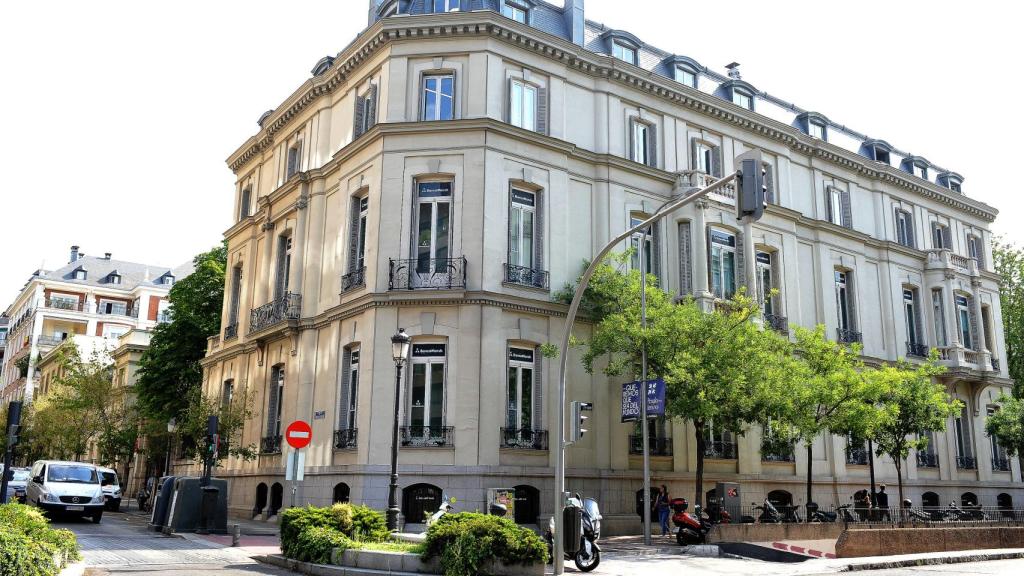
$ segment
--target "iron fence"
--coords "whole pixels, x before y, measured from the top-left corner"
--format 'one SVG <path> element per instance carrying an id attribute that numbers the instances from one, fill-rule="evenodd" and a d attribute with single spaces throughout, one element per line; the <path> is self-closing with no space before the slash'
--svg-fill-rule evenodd
<path id="1" fill-rule="evenodd" d="M 956 458 L 957 469 L 968 470 L 977 470 L 977 462 L 976 458 L 972 457 L 961 457 Z"/>
<path id="2" fill-rule="evenodd" d="M 536 288 L 545 289 L 549 289 L 549 275 L 547 271 L 509 264 L 504 264 L 505 278 L 504 282 L 508 283 Z"/>
<path id="3" fill-rule="evenodd" d="M 466 270 L 467 262 L 465 257 L 458 258 L 430 258 L 389 260 L 389 290 L 438 290 L 460 288 L 466 288 Z"/>
<path id="4" fill-rule="evenodd" d="M 722 521 L 726 523 L 782 524 L 803 522 L 818 523 L 843 523 L 847 529 L 911 528 L 933 528 L 954 527 L 961 528 L 1003 526 L 1024 526 L 1024 509 L 1016 509 L 994 506 L 975 506 L 963 507 L 952 504 L 946 507 L 874 508 L 849 504 L 838 506 L 817 506 L 814 514 L 802 505 L 774 504 L 775 511 L 768 510 L 763 504 L 753 503 L 737 507 L 725 507 L 728 514 Z M 719 513 L 717 508 L 709 504 L 706 511 L 713 519 L 717 519 Z"/>
<path id="5" fill-rule="evenodd" d="M 837 328 L 837 336 L 840 343 L 846 344 L 861 343 L 862 341 L 862 336 L 861 332 L 849 329 Z"/>
<path id="6" fill-rule="evenodd" d="M 249 328 L 249 334 L 254 333 L 265 329 L 287 320 L 297 320 L 301 313 L 301 295 L 296 293 L 289 292 L 266 304 L 251 310 Z"/>
<path id="7" fill-rule="evenodd" d="M 786 446 L 776 446 L 762 445 L 761 452 L 761 460 L 764 462 L 795 462 L 795 457 L 794 450 L 792 445 Z"/>
<path id="8" fill-rule="evenodd" d="M 648 444 L 649 454 L 652 456 L 673 456 L 673 444 L 671 438 L 658 437 L 648 436 Z M 629 453 L 635 455 L 643 455 L 643 435 L 629 435 Z"/>
<path id="9" fill-rule="evenodd" d="M 930 352 L 929 346 L 920 343 L 908 341 L 906 344 L 906 355 L 912 357 L 927 358 Z"/>
<path id="10" fill-rule="evenodd" d="M 1007 458 L 999 457 L 992 457 L 992 469 L 995 471 L 1007 472 L 1010 471 L 1010 462 Z"/>
<path id="11" fill-rule="evenodd" d="M 341 289 L 342 293 L 350 291 L 361 287 L 365 287 L 366 283 L 365 278 L 366 268 L 364 266 L 345 274 L 341 278 Z"/>
<path id="12" fill-rule="evenodd" d="M 532 450 L 548 450 L 548 432 L 544 430 L 521 429 L 505 428 L 501 428 L 501 448 L 521 449 Z"/>
<path id="13" fill-rule="evenodd" d="M 350 429 L 336 430 L 334 433 L 334 448 L 337 450 L 351 450 L 357 448 L 357 429 L 354 428 Z"/>
<path id="14" fill-rule="evenodd" d="M 733 460 L 737 459 L 737 446 L 735 442 L 714 441 L 705 443 L 704 454 L 705 458 L 718 459 Z"/>
<path id="15" fill-rule="evenodd" d="M 226 326 L 224 330 L 224 340 L 228 340 L 236 338 L 238 333 L 238 323 L 234 323 Z"/>
<path id="16" fill-rule="evenodd" d="M 60 298 L 52 298 L 45 300 L 44 305 L 47 308 L 59 310 L 76 311 L 80 312 L 85 310 L 85 302 L 76 299 Z"/>
<path id="17" fill-rule="evenodd" d="M 281 448 L 282 436 L 280 435 L 263 437 L 260 444 L 260 454 L 281 454 Z"/>
<path id="18" fill-rule="evenodd" d="M 938 455 L 933 454 L 918 452 L 916 456 L 917 464 L 918 468 L 938 468 Z"/>
<path id="19" fill-rule="evenodd" d="M 454 447 L 454 427 L 448 426 L 435 427 L 417 426 L 403 426 L 400 431 L 401 435 L 401 446 L 409 447 L 449 448 Z"/>
<path id="20" fill-rule="evenodd" d="M 862 447 L 848 447 L 846 450 L 846 463 L 852 465 L 868 465 L 870 456 L 867 449 Z"/>

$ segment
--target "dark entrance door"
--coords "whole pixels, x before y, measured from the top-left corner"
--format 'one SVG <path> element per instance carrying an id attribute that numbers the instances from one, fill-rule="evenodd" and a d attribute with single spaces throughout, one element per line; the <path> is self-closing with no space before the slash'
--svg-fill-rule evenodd
<path id="1" fill-rule="evenodd" d="M 403 513 L 406 523 L 419 524 L 424 523 L 431 514 L 439 509 L 442 497 L 442 492 L 440 488 L 429 484 L 415 484 L 403 490 Z"/>
<path id="2" fill-rule="evenodd" d="M 538 489 L 528 485 L 515 486 L 515 496 L 514 519 L 517 524 L 536 524 L 539 516 L 540 494 Z"/>
<path id="3" fill-rule="evenodd" d="M 274 483 L 271 488 L 270 506 L 268 516 L 275 516 L 281 508 L 283 504 L 283 485 L 279 483 Z"/>

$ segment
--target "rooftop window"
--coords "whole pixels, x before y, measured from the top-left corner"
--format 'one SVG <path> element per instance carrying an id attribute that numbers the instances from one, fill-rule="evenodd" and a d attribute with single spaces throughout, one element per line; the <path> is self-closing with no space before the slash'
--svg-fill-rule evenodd
<path id="1" fill-rule="evenodd" d="M 808 129 L 809 135 L 815 138 L 823 141 L 827 140 L 826 135 L 826 126 L 822 123 L 811 121 L 808 125 Z"/>
<path id="2" fill-rule="evenodd" d="M 502 6 L 501 12 L 503 15 L 516 21 L 524 24 L 528 23 L 529 7 L 522 3 L 512 0 L 505 0 Z"/>
<path id="3" fill-rule="evenodd" d="M 121 276 L 116 272 L 118 271 L 114 271 L 109 274 L 107 279 L 108 283 L 113 284 L 121 284 Z"/>
<path id="4" fill-rule="evenodd" d="M 392 0 L 394 1 L 384 4 L 380 10 L 379 15 L 380 18 L 385 18 L 397 15 L 399 8 L 397 0 Z"/>
<path id="5" fill-rule="evenodd" d="M 78 280 L 87 280 L 87 271 L 81 267 L 77 269 L 72 272 L 73 279 Z"/>
<path id="6" fill-rule="evenodd" d="M 873 150 L 874 160 L 887 164 L 891 163 L 889 151 L 883 148 L 875 146 L 872 150 Z"/>
<path id="7" fill-rule="evenodd" d="M 696 72 L 689 68 L 684 66 L 676 66 L 675 71 L 675 80 L 680 83 L 695 88 L 697 87 L 697 77 Z"/>
<path id="8" fill-rule="evenodd" d="M 749 110 L 753 110 L 753 99 L 752 95 L 743 90 L 735 89 L 733 90 L 732 99 L 733 103 Z"/>
<path id="9" fill-rule="evenodd" d="M 613 41 L 612 54 L 615 58 L 634 65 L 638 65 L 638 58 L 637 49 L 620 41 Z"/>
<path id="10" fill-rule="evenodd" d="M 444 12 L 457 11 L 461 9 L 461 0 L 433 0 L 433 12 Z"/>

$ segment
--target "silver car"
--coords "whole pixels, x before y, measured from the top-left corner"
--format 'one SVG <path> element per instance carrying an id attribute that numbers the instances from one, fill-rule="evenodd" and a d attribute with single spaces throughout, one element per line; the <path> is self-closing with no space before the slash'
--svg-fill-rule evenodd
<path id="1" fill-rule="evenodd" d="M 27 483 L 30 477 L 30 470 L 27 468 L 11 468 L 12 475 L 9 477 L 7 489 L 7 502 L 16 502 L 24 503 L 26 498 L 26 491 Z"/>

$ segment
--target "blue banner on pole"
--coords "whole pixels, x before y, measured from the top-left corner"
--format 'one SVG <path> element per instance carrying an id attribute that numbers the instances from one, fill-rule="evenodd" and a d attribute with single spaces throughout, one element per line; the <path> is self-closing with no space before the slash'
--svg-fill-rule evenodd
<path id="1" fill-rule="evenodd" d="M 622 423 L 640 421 L 642 410 L 640 394 L 641 381 L 622 384 L 622 402 L 621 419 Z M 647 381 L 647 407 L 648 417 L 665 415 L 665 383 L 663 379 L 657 379 Z"/>

